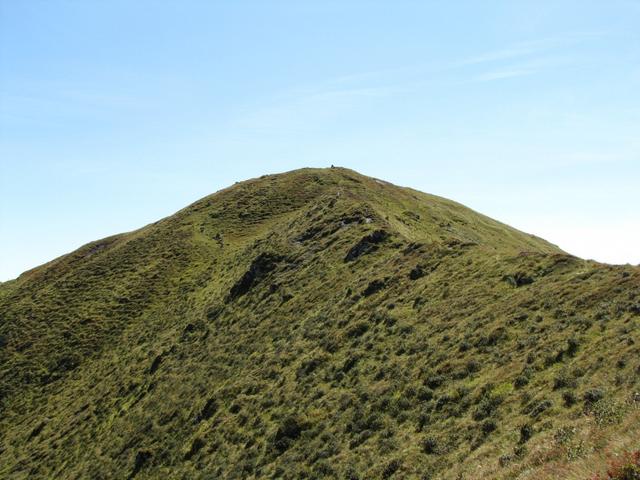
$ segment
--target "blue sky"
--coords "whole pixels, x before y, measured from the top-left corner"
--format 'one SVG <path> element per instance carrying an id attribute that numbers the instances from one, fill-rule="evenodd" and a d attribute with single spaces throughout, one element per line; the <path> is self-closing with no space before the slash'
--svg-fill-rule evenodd
<path id="1" fill-rule="evenodd" d="M 611 263 L 640 262 L 640 1 L 344 1 L 72 1 L 0 0 L 0 280 L 6 280 L 94 239 L 141 227 L 237 180 L 307 166 L 341 165 L 393 182 L 451 198 L 516 227 L 544 237 L 576 255 Z"/>

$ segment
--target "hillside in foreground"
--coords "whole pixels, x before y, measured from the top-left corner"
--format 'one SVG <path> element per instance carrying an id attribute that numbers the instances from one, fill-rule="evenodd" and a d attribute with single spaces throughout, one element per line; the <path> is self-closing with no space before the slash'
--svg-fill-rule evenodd
<path id="1" fill-rule="evenodd" d="M 640 449 L 640 267 L 610 266 L 576 258 L 539 238 L 518 231 L 450 201 L 337 168 L 299 170 L 242 182 L 198 201 L 174 215 L 136 231 L 99 240 L 0 285 L 0 478 L 173 479 L 212 478 L 463 479 L 589 479 L 606 468 L 607 457 Z"/>

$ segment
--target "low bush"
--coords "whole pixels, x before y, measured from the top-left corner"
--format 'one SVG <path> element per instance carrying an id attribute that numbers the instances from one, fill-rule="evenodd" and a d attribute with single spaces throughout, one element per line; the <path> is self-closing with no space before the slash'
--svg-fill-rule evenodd
<path id="1" fill-rule="evenodd" d="M 529 411 L 529 415 L 533 418 L 535 418 L 553 406 L 553 402 L 549 399 L 545 399 L 534 405 L 532 407 Z"/>
<path id="2" fill-rule="evenodd" d="M 519 374 L 514 381 L 514 384 L 515 388 L 522 388 L 528 384 L 529 382 L 529 377 L 524 374 Z"/>
<path id="3" fill-rule="evenodd" d="M 513 459 L 512 455 L 508 454 L 504 454 L 499 457 L 498 462 L 500 466 L 501 467 L 506 467 Z"/>
<path id="4" fill-rule="evenodd" d="M 574 405 L 577 401 L 577 398 L 574 392 L 570 391 L 564 391 L 562 395 L 563 400 L 564 404 L 566 407 L 570 407 Z"/>
<path id="5" fill-rule="evenodd" d="M 485 419 L 481 424 L 481 429 L 484 434 L 487 435 L 496 430 L 497 428 L 497 423 L 492 419 Z"/>
<path id="6" fill-rule="evenodd" d="M 422 449 L 424 453 L 429 454 L 437 454 L 438 452 L 438 442 L 436 438 L 432 436 L 428 436 L 423 439 L 422 444 Z"/>
<path id="7" fill-rule="evenodd" d="M 577 353 L 579 345 L 579 341 L 574 337 L 568 339 L 567 344 L 567 349 L 566 351 L 569 356 L 573 357 Z"/>
<path id="8" fill-rule="evenodd" d="M 295 417 L 289 416 L 283 420 L 271 438 L 271 445 L 277 454 L 281 454 L 288 449 L 295 440 L 299 437 L 303 430 L 307 428 L 306 424 Z"/>
<path id="9" fill-rule="evenodd" d="M 433 392 L 434 391 L 427 387 L 422 387 L 418 388 L 416 392 L 416 396 L 420 401 L 425 402 L 431 400 L 433 397 Z"/>
<path id="10" fill-rule="evenodd" d="M 401 464 L 400 460 L 396 459 L 394 459 L 389 462 L 385 467 L 382 472 L 382 475 L 381 475 L 383 479 L 387 479 L 391 477 L 401 466 Z"/>
<path id="11" fill-rule="evenodd" d="M 598 388 L 594 388 L 585 392 L 583 396 L 584 404 L 587 409 L 597 402 L 604 398 L 604 391 Z"/>
<path id="12" fill-rule="evenodd" d="M 526 423 L 522 425 L 521 424 L 519 431 L 520 434 L 519 443 L 522 444 L 526 443 L 533 435 L 534 431 L 532 425 Z"/>
<path id="13" fill-rule="evenodd" d="M 556 390 L 566 388 L 572 389 L 577 387 L 577 381 L 575 377 L 569 373 L 566 369 L 563 369 L 555 376 L 553 384 L 553 389 Z"/>
<path id="14" fill-rule="evenodd" d="M 472 374 L 477 372 L 480 371 L 482 366 L 480 362 L 472 359 L 473 360 L 468 361 L 466 365 L 466 371 L 468 374 Z"/>
<path id="15" fill-rule="evenodd" d="M 502 402 L 502 396 L 494 396 L 489 394 L 485 394 L 477 405 L 473 412 L 472 417 L 477 421 L 484 419 L 493 415 L 497 408 Z"/>
<path id="16" fill-rule="evenodd" d="M 612 399 L 604 398 L 593 404 L 590 411 L 593 414 L 597 424 L 601 426 L 604 425 L 610 425 L 619 423 L 624 415 L 625 406 L 619 402 Z"/>

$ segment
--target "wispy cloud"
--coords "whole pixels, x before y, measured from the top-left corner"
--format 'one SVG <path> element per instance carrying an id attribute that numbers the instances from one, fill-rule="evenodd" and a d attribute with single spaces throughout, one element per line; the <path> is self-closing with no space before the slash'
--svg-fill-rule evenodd
<path id="1" fill-rule="evenodd" d="M 532 41 L 516 43 L 506 47 L 484 52 L 452 63 L 450 69 L 471 70 L 471 81 L 484 82 L 532 75 L 542 71 L 567 64 L 569 61 L 567 57 L 562 57 L 559 53 L 586 40 L 603 36 L 605 32 L 587 32 L 583 33 L 576 33 Z M 487 71 L 479 73 L 473 71 L 484 67 Z"/>
<path id="2" fill-rule="evenodd" d="M 528 59 L 506 62 L 496 65 L 489 65 L 483 66 L 481 71 L 469 72 L 471 82 L 487 82 L 512 78 L 529 76 L 558 69 L 568 65 L 575 60 L 566 57 L 553 55 L 547 55 Z"/>
<path id="3" fill-rule="evenodd" d="M 472 56 L 465 59 L 453 62 L 451 66 L 455 68 L 488 63 L 498 62 L 506 60 L 520 59 L 524 57 L 539 53 L 550 48 L 552 42 L 548 39 L 543 41 L 531 42 L 516 44 L 509 47 L 481 53 L 475 56 Z"/>
<path id="4" fill-rule="evenodd" d="M 429 60 L 416 64 L 369 71 L 347 73 L 326 79 L 317 84 L 288 89 L 247 107 L 232 122 L 234 127 L 255 133 L 300 133 L 326 127 L 344 115 L 378 101 L 431 88 L 437 89 L 450 84 L 491 82 L 530 76 L 557 68 L 574 61 L 566 52 L 573 46 L 590 38 L 601 36 L 602 32 L 576 33 L 516 43 L 454 60 Z"/>
<path id="5" fill-rule="evenodd" d="M 331 124 L 337 119 L 351 110 L 361 106 L 399 93 L 403 89 L 395 86 L 364 86 L 359 88 L 336 88 L 298 89 L 278 95 L 261 105 L 254 105 L 241 112 L 232 122 L 235 128 L 241 129 L 246 132 L 271 134 L 276 133 L 307 133 Z"/>
<path id="6" fill-rule="evenodd" d="M 560 49 L 574 45 L 590 39 L 602 37 L 607 32 L 595 31 L 593 32 L 576 32 L 560 36 L 556 36 L 535 40 L 520 42 L 490 51 L 486 51 L 452 63 L 452 67 L 462 67 L 467 65 L 471 65 L 498 62 L 507 60 L 522 59 L 526 57 L 538 55 L 548 52 L 554 52 Z"/>
<path id="7" fill-rule="evenodd" d="M 514 69 L 512 70 L 500 70 L 481 74 L 475 77 L 473 80 L 479 82 L 486 82 L 516 77 L 520 77 L 530 75 L 536 72 L 535 70 L 527 69 Z"/>

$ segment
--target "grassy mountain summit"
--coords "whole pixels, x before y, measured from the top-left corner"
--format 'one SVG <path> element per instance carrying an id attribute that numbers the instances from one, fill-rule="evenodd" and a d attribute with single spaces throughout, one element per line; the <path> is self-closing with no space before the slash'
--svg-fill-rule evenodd
<path id="1" fill-rule="evenodd" d="M 601 469 L 608 453 L 640 448 L 640 267 L 603 265 L 573 257 L 541 239 L 516 230 L 448 200 L 366 177 L 345 168 L 299 170 L 235 184 L 140 230 L 96 241 L 0 285 L 0 477 L 5 478 L 393 478 L 564 478 L 587 479 Z"/>

